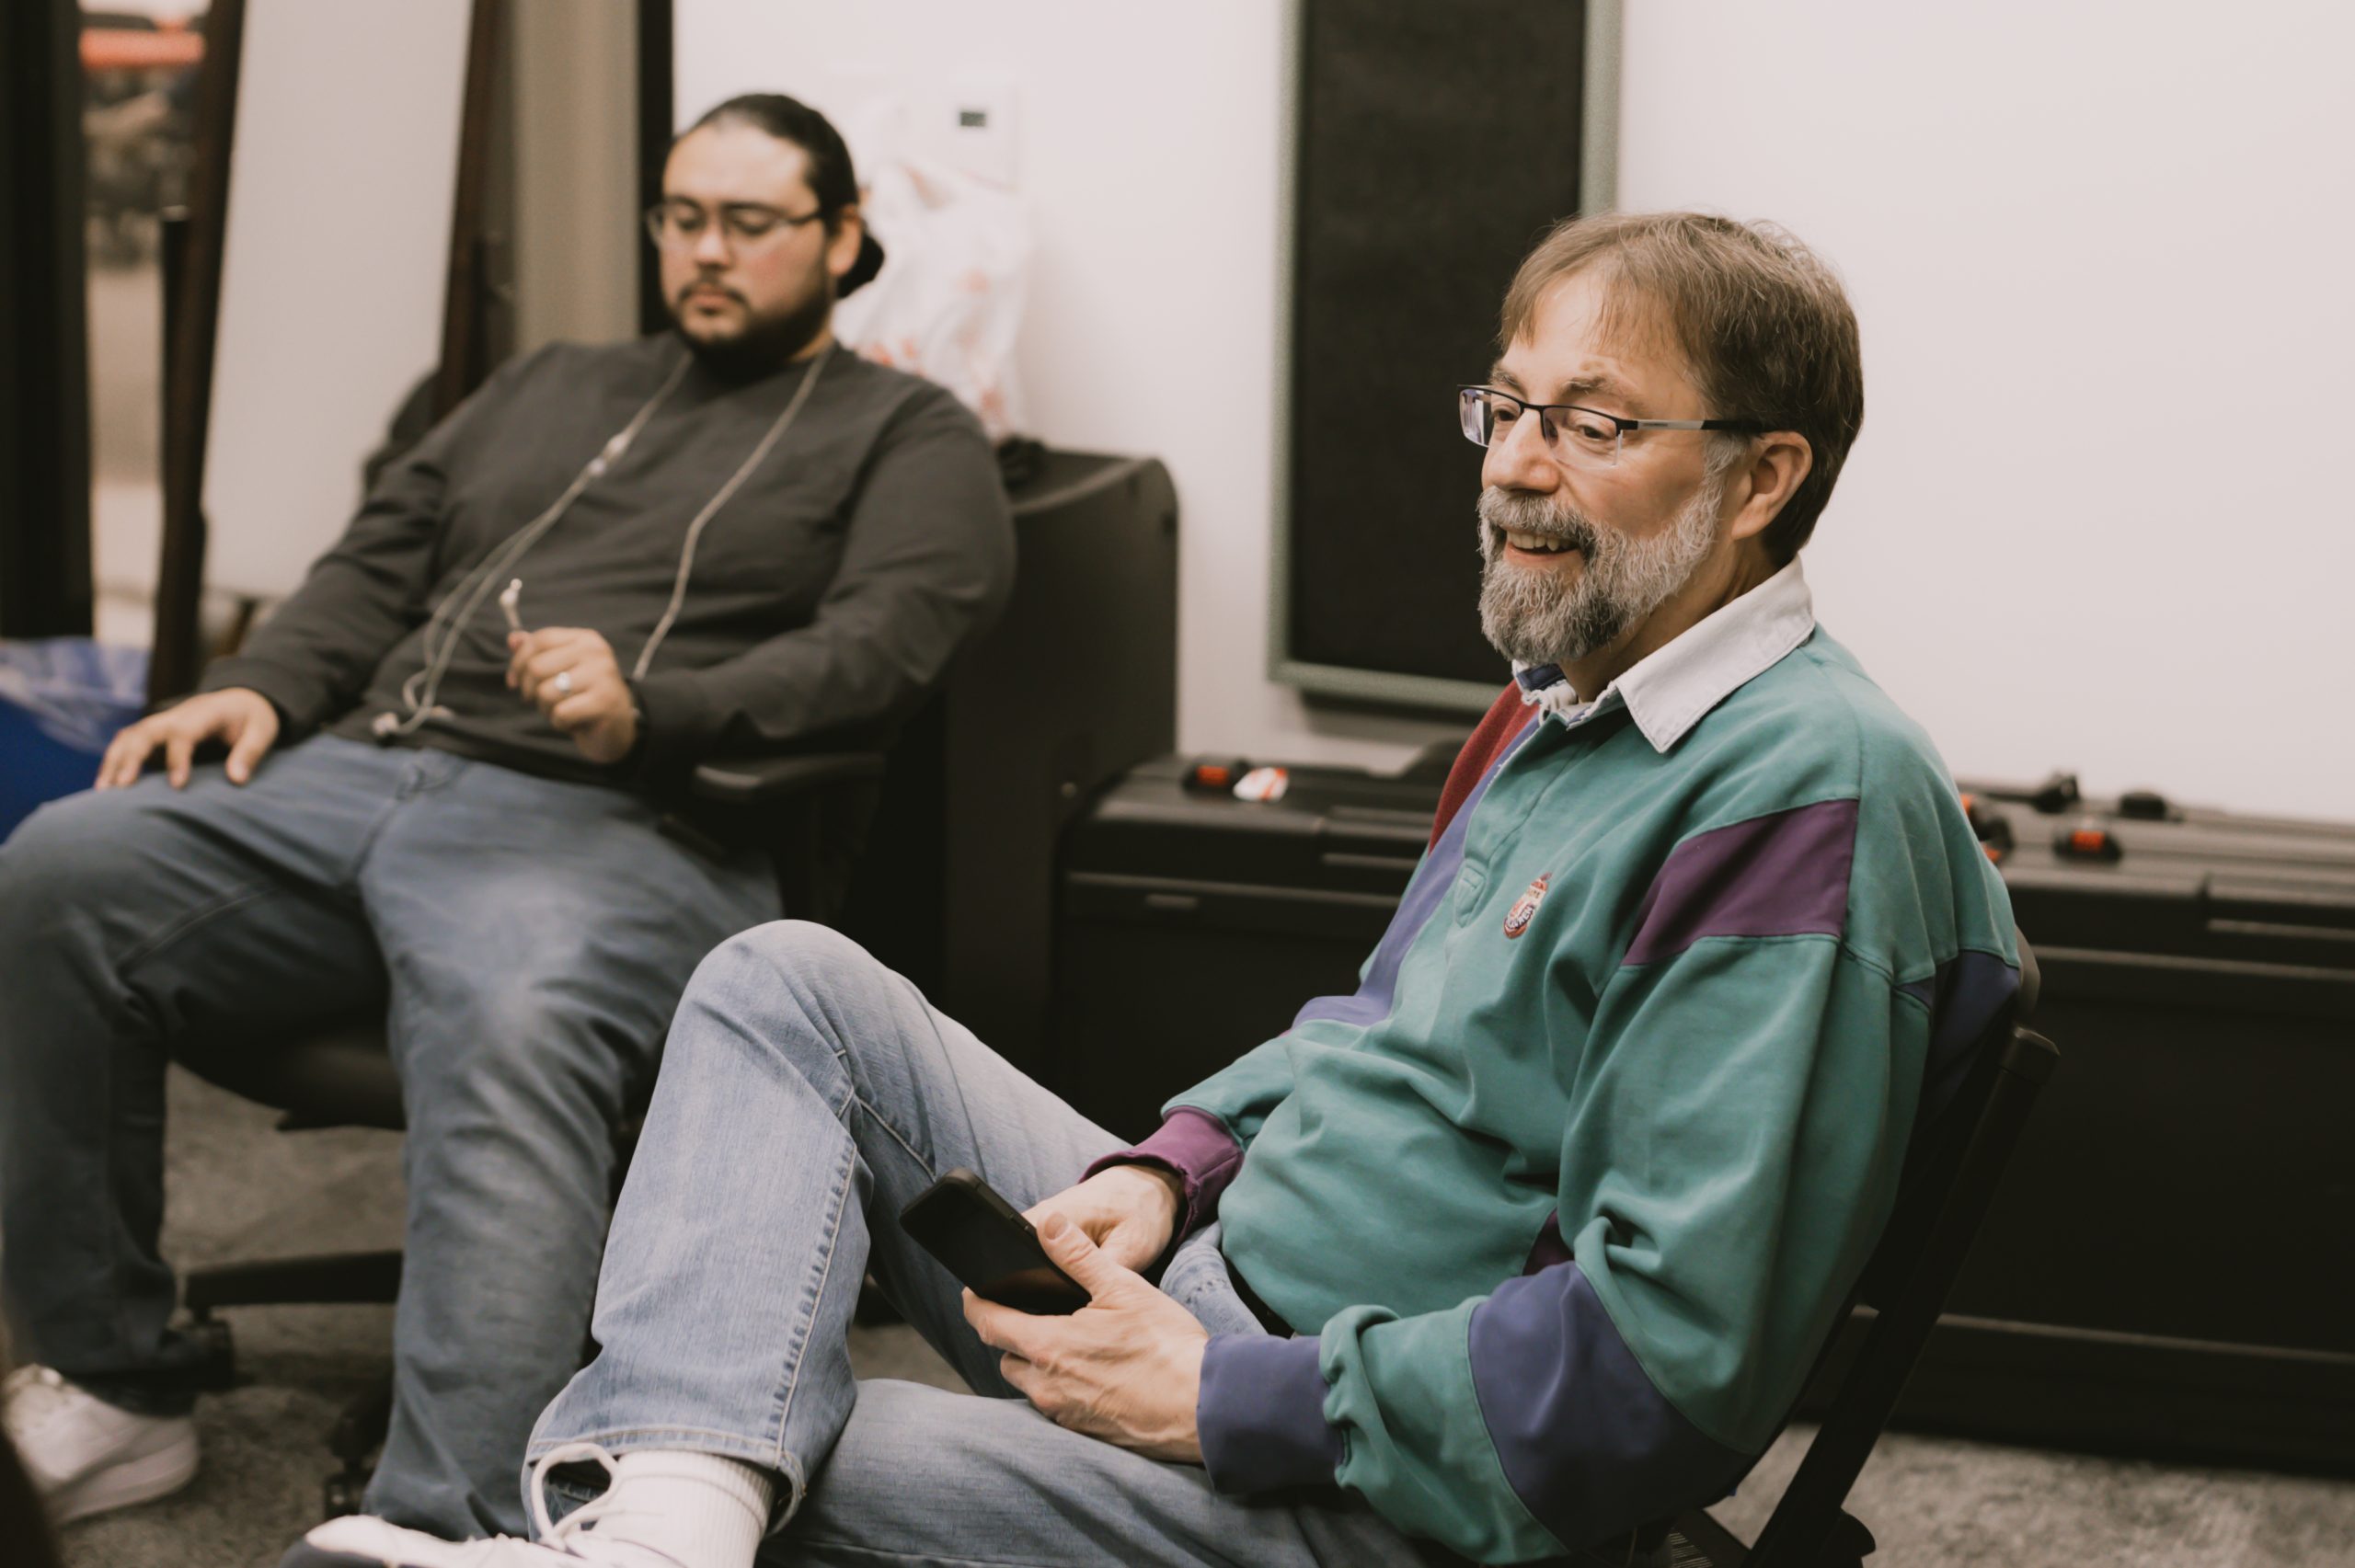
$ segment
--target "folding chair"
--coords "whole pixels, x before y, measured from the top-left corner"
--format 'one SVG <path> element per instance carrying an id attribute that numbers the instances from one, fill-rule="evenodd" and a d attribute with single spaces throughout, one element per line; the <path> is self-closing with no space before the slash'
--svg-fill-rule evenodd
<path id="1" fill-rule="evenodd" d="M 2056 1047 L 2023 1025 L 2032 1012 L 2039 980 L 2033 956 L 2022 938 L 2020 987 L 2014 1002 L 1983 1035 L 1973 1068 L 1909 1162 L 1896 1208 L 1844 1311 L 1840 1328 L 1853 1316 L 1871 1316 L 1861 1349 L 1843 1376 L 1812 1444 L 1754 1544 L 1748 1546 L 1700 1509 L 1635 1533 L 1627 1562 L 1638 1568 L 1858 1568 L 1877 1546 L 1869 1529 L 1844 1508 L 1845 1500 L 1885 1426 L 1969 1253 L 2037 1094 L 2058 1064 Z M 1821 1374 L 1841 1334 L 1836 1327 L 1816 1368 Z"/>

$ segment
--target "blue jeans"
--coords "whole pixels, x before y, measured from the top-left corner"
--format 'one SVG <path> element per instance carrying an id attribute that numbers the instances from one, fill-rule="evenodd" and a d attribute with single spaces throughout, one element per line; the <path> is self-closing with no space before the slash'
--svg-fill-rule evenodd
<path id="1" fill-rule="evenodd" d="M 329 1018 L 383 1006 L 406 1108 L 407 1247 L 396 1324 L 393 1425 L 365 1506 L 399 1522 L 454 1538 L 523 1528 L 511 1467 L 534 1414 L 579 1366 L 617 1162 L 611 1128 L 649 1082 L 677 997 L 696 961 L 729 934 L 776 914 L 775 881 L 758 855 L 720 865 L 658 834 L 650 807 L 617 790 L 551 781 L 433 750 L 391 750 L 320 736 L 274 752 L 242 788 L 209 766 L 178 793 L 153 774 L 129 789 L 75 795 L 43 807 L 0 847 L 0 1289 L 20 1329 L 17 1350 L 128 1403 L 187 1370 L 199 1350 L 168 1327 L 176 1287 L 159 1251 L 165 1062 L 181 1042 L 261 1051 Z"/>
<path id="2" fill-rule="evenodd" d="M 540 1419 L 526 1459 L 585 1439 L 613 1449 L 683 1448 L 739 1458 L 779 1473 L 782 1530 L 764 1545 L 764 1562 L 874 1564 L 1410 1563 L 1437 1561 L 1351 1497 L 1249 1503 L 1214 1494 L 1200 1467 L 1157 1461 L 1055 1425 L 1015 1395 L 961 1316 L 959 1284 L 899 1230 L 898 1209 L 949 1167 L 972 1168 L 1019 1207 L 1057 1193 L 1120 1141 L 1028 1080 L 844 937 L 807 923 L 779 922 L 736 937 L 705 959 L 682 1002 L 642 1139 L 614 1219 L 592 1330 L 602 1349 Z M 913 1326 L 977 1391 L 964 1396 L 894 1380 L 854 1383 L 845 1338 L 863 1274 L 869 1271 Z M 1210 1227 L 1178 1250 L 1161 1285 L 1214 1333 L 1265 1333 L 1236 1291 Z"/>

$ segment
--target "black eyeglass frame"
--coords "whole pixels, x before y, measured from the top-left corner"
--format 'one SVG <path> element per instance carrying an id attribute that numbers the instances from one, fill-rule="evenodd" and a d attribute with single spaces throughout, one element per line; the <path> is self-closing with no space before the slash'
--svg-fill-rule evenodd
<path id="1" fill-rule="evenodd" d="M 1633 418 L 1612 414 L 1580 404 L 1536 404 L 1501 388 L 1480 384 L 1465 384 L 1458 387 L 1460 425 L 1467 440 L 1485 450 L 1489 443 L 1473 434 L 1474 412 L 1480 399 L 1500 399 L 1540 417 L 1541 435 L 1549 452 L 1557 444 L 1557 428 L 1551 417 L 1556 411 L 1582 413 L 1614 425 L 1618 441 L 1632 430 L 1659 429 L 1720 431 L 1762 434 L 1769 428 L 1762 421 L 1745 418 L 1715 418 L 1695 420 Z"/>
<path id="2" fill-rule="evenodd" d="M 647 208 L 642 220 L 649 237 L 659 246 L 664 244 L 668 216 L 680 208 L 691 209 L 706 223 L 717 219 L 723 234 L 731 244 L 755 244 L 773 236 L 780 227 L 794 228 L 822 220 L 828 215 L 823 208 L 798 217 L 761 202 L 722 202 L 714 214 L 698 204 L 679 199 L 666 199 Z M 749 233 L 744 230 L 735 213 L 758 214 L 768 225 Z"/>

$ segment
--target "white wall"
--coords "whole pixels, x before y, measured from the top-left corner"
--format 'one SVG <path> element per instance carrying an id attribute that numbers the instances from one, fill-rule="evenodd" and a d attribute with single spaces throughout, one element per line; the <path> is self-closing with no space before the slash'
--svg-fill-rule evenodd
<path id="1" fill-rule="evenodd" d="M 467 34 L 467 0 L 408 0 L 396 8 L 367 0 L 248 0 L 243 35 L 204 487 L 208 583 L 219 589 L 266 599 L 284 596 L 348 524 L 359 501 L 361 459 L 379 444 L 398 399 L 439 361 Z"/>
<path id="2" fill-rule="evenodd" d="M 2148 783 L 2177 796 L 2246 808 L 2354 817 L 2355 513 L 2346 467 L 2355 443 L 2355 10 L 2328 4 L 2124 5 L 1989 0 L 1967 6 L 1800 0 L 1763 6 L 1725 0 L 1637 1 L 1626 16 L 1619 197 L 1626 208 L 1695 205 L 1782 221 L 1841 267 L 1862 322 L 1868 395 L 1864 432 L 1807 559 L 1821 617 L 1934 736 L 1959 772 L 2026 778 L 2069 764 L 2103 792 Z"/>
<path id="3" fill-rule="evenodd" d="M 2355 732 L 2338 688 L 2355 671 L 2355 509 L 2338 472 L 2355 424 L 2349 262 L 2355 13 L 2331 6 L 1992 3 L 1944 8 L 1853 0 L 1632 0 L 1625 24 L 1620 204 L 1698 206 L 1784 221 L 1843 269 L 1864 322 L 1870 415 L 1809 563 L 1823 616 L 1968 773 L 2030 777 L 2069 764 L 2096 790 L 2142 784 L 2241 808 L 2355 815 Z M 1181 743 L 1274 756 L 1393 761 L 1441 726 L 1315 715 L 1264 675 L 1287 23 L 1275 0 L 1148 6 L 1141 0 L 902 0 L 864 7 L 764 0 L 678 0 L 681 113 L 756 86 L 798 92 L 835 112 L 880 81 L 924 92 L 979 71 L 1016 83 L 1018 186 L 1037 210 L 1040 246 L 1020 359 L 1038 431 L 1059 444 L 1159 452 L 1182 496 Z"/>

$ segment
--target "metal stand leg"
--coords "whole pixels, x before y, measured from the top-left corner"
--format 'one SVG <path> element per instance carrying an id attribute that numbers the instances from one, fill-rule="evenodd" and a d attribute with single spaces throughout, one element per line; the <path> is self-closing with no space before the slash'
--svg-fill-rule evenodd
<path id="1" fill-rule="evenodd" d="M 389 1373 L 367 1395 L 347 1406 L 338 1420 L 328 1441 L 331 1453 L 341 1461 L 342 1469 L 327 1476 L 323 1484 L 323 1502 L 327 1518 L 358 1512 L 362 1493 L 373 1472 L 373 1458 L 383 1443 L 388 1426 L 392 1398 L 392 1380 Z"/>

